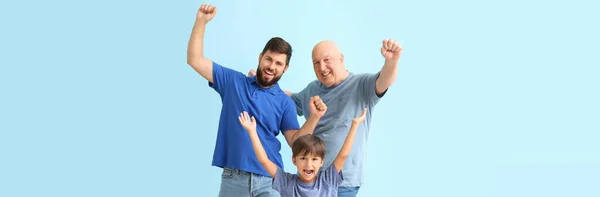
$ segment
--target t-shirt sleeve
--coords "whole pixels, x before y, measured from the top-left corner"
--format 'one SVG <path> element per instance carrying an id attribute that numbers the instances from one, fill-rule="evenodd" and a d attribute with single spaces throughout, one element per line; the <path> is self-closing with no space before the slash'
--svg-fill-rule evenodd
<path id="1" fill-rule="evenodd" d="M 234 81 L 233 78 L 237 75 L 243 75 L 243 74 L 239 72 L 229 68 L 222 66 L 219 64 L 215 62 L 213 62 L 213 67 L 212 72 L 213 78 L 213 82 L 214 83 L 208 82 L 209 87 L 211 87 L 222 96 L 223 90 L 227 89 L 231 84 L 232 81 Z"/>
<path id="2" fill-rule="evenodd" d="M 302 116 L 304 115 L 303 110 L 303 103 L 306 99 L 305 98 L 306 93 L 306 89 L 303 90 L 297 93 L 293 93 L 291 96 L 291 97 L 295 104 L 297 113 L 298 116 Z"/>
<path id="3" fill-rule="evenodd" d="M 293 103 L 292 99 L 288 98 L 286 98 L 283 115 L 281 121 L 280 128 L 282 132 L 284 132 L 290 130 L 299 130 L 300 127 L 298 121 L 297 116 L 296 107 Z"/>
<path id="4" fill-rule="evenodd" d="M 323 181 L 324 180 L 334 187 L 339 187 L 343 180 L 343 175 L 341 170 L 339 173 L 338 173 L 336 168 L 334 164 L 331 164 L 328 168 L 323 171 L 322 172 L 321 176 L 323 177 Z"/>
<path id="5" fill-rule="evenodd" d="M 359 87 L 361 88 L 360 91 L 363 99 L 364 97 L 365 101 L 367 101 L 370 106 L 375 106 L 385 94 L 387 91 L 387 89 L 383 92 L 381 96 L 378 96 L 376 92 L 376 81 L 379 76 L 379 72 L 376 73 L 362 74 L 361 73 L 360 79 L 360 83 Z"/>
<path id="6" fill-rule="evenodd" d="M 294 177 L 292 174 L 285 172 L 282 168 L 278 167 L 276 174 L 273 181 L 272 188 L 277 191 L 280 192 L 285 190 L 285 189 L 290 187 L 290 183 L 291 185 L 293 182 Z"/>

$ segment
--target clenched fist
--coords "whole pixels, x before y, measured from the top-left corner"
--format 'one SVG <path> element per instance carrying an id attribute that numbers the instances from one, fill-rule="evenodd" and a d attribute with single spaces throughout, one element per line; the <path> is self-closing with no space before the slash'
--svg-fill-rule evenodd
<path id="1" fill-rule="evenodd" d="M 401 46 L 397 41 L 389 39 L 383 40 L 383 45 L 381 49 L 381 52 L 384 58 L 389 61 L 390 60 L 399 60 L 402 48 Z"/>
<path id="2" fill-rule="evenodd" d="M 324 103 L 319 96 L 312 96 L 309 102 L 309 106 L 310 114 L 313 115 L 313 113 L 316 117 L 321 118 L 325 113 L 327 109 L 327 107 Z"/>
<path id="3" fill-rule="evenodd" d="M 198 11 L 197 16 L 197 20 L 207 23 L 215 16 L 217 12 L 217 8 L 214 6 L 207 4 L 202 4 Z"/>

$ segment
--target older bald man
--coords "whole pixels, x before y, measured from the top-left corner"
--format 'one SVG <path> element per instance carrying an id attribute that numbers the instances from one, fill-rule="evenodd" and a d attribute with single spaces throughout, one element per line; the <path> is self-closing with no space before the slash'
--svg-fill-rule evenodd
<path id="1" fill-rule="evenodd" d="M 318 95 L 328 107 L 328 110 L 318 123 L 313 134 L 319 137 L 325 142 L 326 150 L 324 166 L 331 164 L 341 148 L 349 130 L 353 118 L 358 116 L 364 108 L 368 109 L 366 119 L 356 132 L 355 141 L 350 156 L 346 159 L 346 164 L 341 171 L 344 180 L 338 190 L 338 197 L 356 196 L 359 189 L 364 183 L 364 175 L 363 168 L 366 152 L 366 145 L 370 128 L 373 109 L 396 79 L 399 61 L 402 48 L 400 44 L 393 40 L 382 40 L 381 54 L 386 60 L 380 72 L 355 74 L 346 70 L 343 54 L 335 43 L 331 41 L 322 41 L 314 47 L 312 53 L 313 67 L 317 80 L 310 83 L 301 91 L 296 93 L 286 92 L 296 103 L 298 115 L 308 118 L 310 114 L 309 108 L 310 98 Z M 248 74 L 253 75 L 253 69 Z"/>

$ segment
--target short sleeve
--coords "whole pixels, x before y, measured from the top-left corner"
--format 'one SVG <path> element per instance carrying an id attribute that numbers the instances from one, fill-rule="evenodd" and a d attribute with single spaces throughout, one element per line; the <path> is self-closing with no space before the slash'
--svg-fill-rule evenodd
<path id="1" fill-rule="evenodd" d="M 338 173 L 336 168 L 334 164 L 331 164 L 328 168 L 321 172 L 321 175 L 324 181 L 328 183 L 332 186 L 335 187 L 337 187 L 342 183 L 343 179 L 343 175 L 341 170 L 339 173 Z"/>
<path id="2" fill-rule="evenodd" d="M 302 102 L 305 101 L 306 88 L 298 93 L 293 93 L 291 96 L 291 97 L 295 104 L 297 113 L 298 116 L 302 116 L 304 115 L 303 110 L 303 106 Z"/>
<path id="3" fill-rule="evenodd" d="M 277 191 L 279 192 L 283 191 L 287 188 L 290 187 L 293 182 L 294 177 L 292 174 L 285 172 L 282 168 L 278 167 L 276 174 L 273 181 L 272 188 Z"/>
<path id="4" fill-rule="evenodd" d="M 360 81 L 360 85 L 362 98 L 364 98 L 369 104 L 369 106 L 375 106 L 380 100 L 387 91 L 387 89 L 383 92 L 381 96 L 378 96 L 376 90 L 376 81 L 379 76 L 379 72 L 375 73 L 363 74 L 361 74 L 359 79 Z"/>
<path id="5" fill-rule="evenodd" d="M 300 127 L 298 121 L 297 116 L 296 107 L 292 102 L 289 96 L 286 100 L 284 107 L 284 111 L 282 117 L 280 126 L 280 130 L 283 132 L 290 130 L 299 130 Z"/>
<path id="6" fill-rule="evenodd" d="M 213 62 L 213 70 L 212 68 L 213 82 L 215 83 L 208 82 L 209 87 L 211 87 L 221 95 L 222 95 L 223 90 L 227 89 L 227 88 L 233 80 L 233 78 L 237 75 L 242 74 L 239 72 L 226 67 L 222 66 L 215 62 Z"/>

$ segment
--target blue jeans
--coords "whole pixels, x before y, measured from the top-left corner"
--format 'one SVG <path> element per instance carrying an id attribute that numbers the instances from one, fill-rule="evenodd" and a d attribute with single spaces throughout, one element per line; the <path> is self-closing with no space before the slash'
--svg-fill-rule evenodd
<path id="1" fill-rule="evenodd" d="M 280 197 L 280 193 L 273 189 L 272 190 L 272 185 L 273 179 L 262 175 L 252 173 L 230 168 L 223 168 L 223 171 L 221 179 L 221 184 L 219 193 L 218 197 Z"/>
<path id="2" fill-rule="evenodd" d="M 357 194 L 360 187 L 338 187 L 338 197 L 356 197 Z"/>

